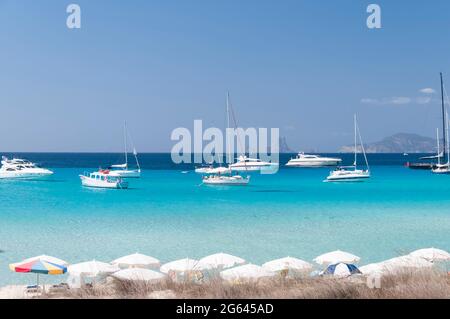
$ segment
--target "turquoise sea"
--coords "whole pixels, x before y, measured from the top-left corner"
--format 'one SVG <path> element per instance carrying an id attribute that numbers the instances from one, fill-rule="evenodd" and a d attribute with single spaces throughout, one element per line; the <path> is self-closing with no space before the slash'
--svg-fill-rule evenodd
<path id="1" fill-rule="evenodd" d="M 404 162 L 418 156 L 389 155 L 385 154 L 369 155 L 373 177 L 369 181 L 361 183 L 323 183 L 329 168 L 309 169 L 282 168 L 276 175 L 252 174 L 251 185 L 244 187 L 227 187 L 199 186 L 202 178 L 192 171 L 193 165 L 178 166 L 171 163 L 170 154 L 142 154 L 141 159 L 144 170 L 141 179 L 131 180 L 129 190 L 98 190 L 81 187 L 78 175 L 118 160 L 120 154 L 17 154 L 53 169 L 56 174 L 45 181 L 0 181 L 0 286 L 35 282 L 35 275 L 11 273 L 7 264 L 40 254 L 52 255 L 73 263 L 94 259 L 108 262 L 123 255 L 139 252 L 157 257 L 163 262 L 185 257 L 198 258 L 217 252 L 227 252 L 259 264 L 274 258 L 293 256 L 310 261 L 319 254 L 337 249 L 346 250 L 362 257 L 361 264 L 384 260 L 419 248 L 434 247 L 450 250 L 450 176 L 437 176 L 428 171 L 411 170 L 404 167 Z M 65 277 L 47 278 L 46 281 L 62 281 Z M 351 163 L 351 155 L 344 155 L 345 162 Z M 279 160 L 286 163 L 290 156 L 285 155 Z"/>

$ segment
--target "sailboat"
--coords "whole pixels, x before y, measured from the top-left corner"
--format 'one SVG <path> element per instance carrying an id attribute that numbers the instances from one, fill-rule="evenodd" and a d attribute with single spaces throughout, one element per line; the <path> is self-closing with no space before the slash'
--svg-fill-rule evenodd
<path id="1" fill-rule="evenodd" d="M 447 154 L 447 162 L 443 164 L 440 163 L 440 157 L 438 157 L 438 163 L 435 168 L 432 169 L 432 172 L 436 174 L 450 174 L 450 147 L 449 142 L 450 144 L 449 138 L 448 113 L 445 109 L 444 95 L 444 91 L 443 78 L 442 73 L 440 73 L 441 85 L 441 94 L 442 106 L 443 128 L 443 154 L 445 159 L 445 154 Z M 438 154 L 440 149 L 438 143 Z"/>
<path id="2" fill-rule="evenodd" d="M 370 171 L 368 162 L 364 147 L 358 125 L 357 124 L 357 118 L 355 113 L 354 118 L 354 162 L 352 166 L 342 166 L 337 168 L 333 171 L 331 171 L 329 176 L 327 177 L 326 181 L 332 182 L 333 181 L 346 182 L 363 181 L 370 178 Z M 366 166 L 366 169 L 357 169 L 357 135 L 359 136 L 359 140 L 364 157 Z"/>
<path id="3" fill-rule="evenodd" d="M 437 153 L 436 155 L 420 157 L 419 160 L 423 161 L 414 163 L 407 162 L 405 166 L 410 168 L 413 169 L 420 169 L 425 170 L 434 169 L 439 165 L 441 164 L 440 161 L 444 156 L 444 155 L 441 151 L 440 153 L 439 134 L 439 128 L 437 128 L 436 131 L 437 149 Z M 430 162 L 422 162 L 426 160 Z M 433 160 L 436 160 L 437 158 L 437 163 Z"/>
<path id="4" fill-rule="evenodd" d="M 140 176 L 141 171 L 139 162 L 137 156 L 137 152 L 133 145 L 133 153 L 136 163 L 137 168 L 135 169 L 129 169 L 128 157 L 127 140 L 128 133 L 126 123 L 124 123 L 124 145 L 125 163 L 112 165 L 108 168 L 112 174 L 124 178 L 139 178 Z"/>
<path id="5" fill-rule="evenodd" d="M 202 180 L 204 184 L 211 185 L 216 185 L 243 186 L 248 184 L 250 180 L 250 176 L 246 176 L 244 177 L 238 174 L 234 173 L 231 167 L 226 168 L 222 167 L 212 168 L 211 166 L 206 172 L 207 175 L 203 176 Z M 229 92 L 227 95 L 227 128 L 230 126 L 229 121 L 230 108 L 229 97 Z M 227 145 L 227 153 L 229 153 L 228 144 Z M 244 169 L 246 164 L 244 162 Z"/>

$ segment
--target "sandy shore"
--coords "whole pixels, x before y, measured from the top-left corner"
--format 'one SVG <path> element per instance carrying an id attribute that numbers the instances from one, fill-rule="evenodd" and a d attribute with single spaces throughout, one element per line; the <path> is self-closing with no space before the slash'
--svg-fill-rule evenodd
<path id="1" fill-rule="evenodd" d="M 28 297 L 24 294 L 24 293 L 26 286 L 24 285 L 7 285 L 9 286 L 0 287 L 0 299 L 24 299 Z"/>

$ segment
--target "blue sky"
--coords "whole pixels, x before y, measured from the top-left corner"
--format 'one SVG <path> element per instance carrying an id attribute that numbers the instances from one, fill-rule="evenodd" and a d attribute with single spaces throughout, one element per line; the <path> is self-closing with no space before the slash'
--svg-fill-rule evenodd
<path id="1" fill-rule="evenodd" d="M 422 1 L 305 1 L 295 0 L 271 1 L 257 0 L 237 1 L 118 1 L 94 0 L 50 1 L 0 0 L 0 151 L 116 151 L 122 148 L 122 121 L 127 119 L 138 151 L 169 151 L 172 145 L 170 134 L 175 127 L 192 127 L 194 119 L 203 119 L 205 125 L 223 127 L 225 122 L 225 95 L 229 89 L 240 127 L 278 127 L 294 150 L 336 151 L 341 145 L 352 143 L 352 114 L 357 111 L 364 141 L 369 143 L 398 132 L 408 132 L 434 136 L 436 126 L 440 125 L 438 95 L 419 92 L 425 88 L 439 89 L 439 72 L 443 71 L 450 84 L 450 43 L 448 39 L 450 2 L 444 0 Z M 382 30 L 369 30 L 366 26 L 366 6 L 374 2 L 382 7 Z M 66 6 L 71 3 L 80 4 L 82 11 L 82 29 L 70 31 L 66 26 Z"/>

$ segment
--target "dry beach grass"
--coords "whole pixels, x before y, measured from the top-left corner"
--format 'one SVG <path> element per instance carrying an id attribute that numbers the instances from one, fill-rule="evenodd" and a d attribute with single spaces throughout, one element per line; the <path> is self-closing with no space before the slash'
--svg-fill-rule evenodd
<path id="1" fill-rule="evenodd" d="M 378 299 L 415 298 L 426 299 L 431 298 L 450 299 L 450 277 L 446 272 L 438 271 L 417 272 L 406 271 L 393 275 L 389 275 L 381 277 L 381 289 L 372 289 L 367 286 L 365 277 L 355 277 L 344 279 L 322 277 L 297 279 L 277 279 L 265 280 L 253 283 L 230 284 L 219 280 L 214 280 L 203 284 L 185 283 L 175 283 L 169 280 L 164 281 L 157 284 L 149 284 L 142 282 L 135 282 L 114 280 L 108 284 L 98 285 L 94 288 L 72 289 L 67 292 L 42 296 L 44 298 L 168 298 L 193 299 L 200 298 L 213 299 L 256 298 L 283 299 Z"/>

